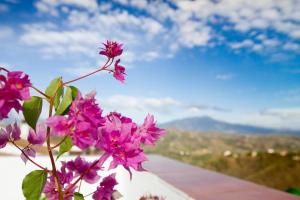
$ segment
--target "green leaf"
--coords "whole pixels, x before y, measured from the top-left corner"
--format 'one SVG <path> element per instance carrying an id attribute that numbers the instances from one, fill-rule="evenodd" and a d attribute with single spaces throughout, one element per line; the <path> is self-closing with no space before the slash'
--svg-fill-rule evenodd
<path id="1" fill-rule="evenodd" d="M 84 200 L 84 196 L 80 193 L 76 192 L 74 194 L 74 200 Z"/>
<path id="2" fill-rule="evenodd" d="M 58 78 L 54 78 L 56 79 L 52 80 L 50 84 L 47 88 L 45 92 L 46 95 L 50 97 L 53 97 L 55 95 L 54 101 L 53 104 L 56 110 L 58 108 L 60 101 L 60 97 L 62 96 L 63 92 L 63 88 L 60 86 L 64 83 L 63 82 L 61 77 Z"/>
<path id="3" fill-rule="evenodd" d="M 59 148 L 59 152 L 57 158 L 57 159 L 62 155 L 67 152 L 71 149 L 73 145 L 72 140 L 70 136 L 66 136 L 66 138 L 62 144 L 61 144 Z"/>
<path id="4" fill-rule="evenodd" d="M 56 95 L 54 99 L 53 105 L 54 105 L 55 110 L 57 110 L 59 105 L 60 105 L 60 101 L 62 94 L 63 96 L 64 88 L 62 87 L 60 88 L 59 88 Z"/>
<path id="5" fill-rule="evenodd" d="M 62 82 L 62 78 L 60 77 L 53 79 L 50 84 L 47 88 L 45 92 L 45 94 L 51 97 L 55 94 L 56 90 L 61 86 Z"/>
<path id="6" fill-rule="evenodd" d="M 36 96 L 32 96 L 30 100 L 24 101 L 23 106 L 23 114 L 25 119 L 29 126 L 31 126 L 34 130 L 36 127 L 36 125 L 42 110 L 42 106 L 43 102 L 42 98 Z"/>
<path id="7" fill-rule="evenodd" d="M 78 93 L 78 89 L 77 88 L 73 86 L 69 86 L 70 89 L 71 87 L 72 92 L 72 96 L 73 100 L 77 97 Z"/>
<path id="8" fill-rule="evenodd" d="M 71 88 L 68 87 L 66 91 L 60 104 L 57 109 L 56 114 L 60 115 L 64 113 L 70 105 L 71 104 L 73 99 L 72 96 L 72 92 Z"/>
<path id="9" fill-rule="evenodd" d="M 47 177 L 47 172 L 46 172 L 42 170 L 35 170 L 28 174 L 27 174 L 23 180 L 22 185 L 23 195 L 25 196 L 26 200 L 39 200 L 41 196 L 41 194 L 45 185 Z"/>
<path id="10" fill-rule="evenodd" d="M 66 91 L 60 104 L 57 109 L 56 115 L 60 115 L 64 114 L 67 109 L 68 109 L 72 102 L 76 97 L 77 95 L 77 90 L 78 92 L 77 88 L 73 87 L 74 86 L 69 86 Z"/>

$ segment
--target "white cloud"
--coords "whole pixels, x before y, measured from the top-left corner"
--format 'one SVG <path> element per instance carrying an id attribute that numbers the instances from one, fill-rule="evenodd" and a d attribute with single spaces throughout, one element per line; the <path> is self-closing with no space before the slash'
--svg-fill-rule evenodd
<path id="1" fill-rule="evenodd" d="M 275 48 L 282 44 L 281 43 L 280 40 L 272 38 L 269 38 L 264 35 L 260 34 L 261 35 L 256 36 L 256 41 L 251 39 L 246 39 L 242 41 L 229 43 L 229 46 L 233 49 L 238 51 L 240 49 L 246 49 L 250 51 L 260 52 L 264 52 L 261 50 L 264 50 L 270 52 L 274 51 L 274 47 Z M 291 47 L 291 45 L 297 45 L 294 43 L 290 42 L 288 47 L 287 48 L 285 47 L 282 49 L 286 49 Z"/>
<path id="2" fill-rule="evenodd" d="M 101 101 L 101 102 L 104 106 L 111 107 L 115 107 L 121 109 L 130 109 L 142 111 L 156 111 L 171 112 L 173 107 L 181 106 L 181 102 L 169 97 L 159 98 L 149 98 L 139 97 L 120 95 L 116 95 L 107 98 Z"/>
<path id="3" fill-rule="evenodd" d="M 263 110 L 259 112 L 253 113 L 249 113 L 246 115 L 240 115 L 239 120 L 247 124 L 251 124 L 260 126 L 277 128 L 286 129 L 290 129 L 299 130 L 300 128 L 300 109 L 299 107 L 295 107 L 293 108 L 271 108 Z"/>
<path id="4" fill-rule="evenodd" d="M 89 56 L 93 56 L 93 48 L 99 41 L 97 32 L 89 31 L 83 29 L 79 29 L 72 31 L 61 31 L 49 29 L 45 27 L 42 28 L 29 25 L 25 26 L 26 33 L 20 39 L 23 43 L 32 46 L 40 46 L 41 52 L 45 55 L 50 55 L 55 56 L 68 54 L 77 53 L 83 54 Z"/>
<path id="5" fill-rule="evenodd" d="M 263 45 L 259 44 L 255 44 L 254 46 L 253 44 L 252 50 L 256 52 L 261 52 L 259 51 L 263 50 Z"/>
<path id="6" fill-rule="evenodd" d="M 110 1 L 105 3 L 94 0 L 40 0 L 35 5 L 40 14 L 46 14 L 60 17 L 62 26 L 55 29 L 46 26 L 47 22 L 40 23 L 40 28 L 34 27 L 29 24 L 21 37 L 21 41 L 28 45 L 39 46 L 43 54 L 47 56 L 64 56 L 69 52 L 93 57 L 94 53 L 91 49 L 105 39 L 111 39 L 123 42 L 132 56 L 126 62 L 133 62 L 137 60 L 148 60 L 172 57 L 181 47 L 188 48 L 198 47 L 203 48 L 208 48 L 218 45 L 225 45 L 235 50 L 246 49 L 263 54 L 271 53 L 276 55 L 282 51 L 292 51 L 297 53 L 298 45 L 295 39 L 300 38 L 300 13 L 300 1 L 287 0 L 283 1 L 279 0 L 252 1 L 244 0 L 231 0 L 213 1 L 209 0 L 193 1 L 182 1 L 176 0 L 168 2 L 160 1 L 132 0 L 115 0 L 114 2 L 145 11 L 146 15 L 138 15 L 123 8 L 114 9 Z M 284 44 L 281 39 L 267 35 L 257 35 L 257 37 L 249 37 L 256 31 L 270 29 L 287 36 L 287 40 Z M 233 31 L 244 34 L 245 38 L 239 41 L 226 35 L 224 31 Z M 215 29 L 215 25 L 224 27 L 219 30 Z M 228 22 L 225 27 L 224 21 Z"/>
<path id="7" fill-rule="evenodd" d="M 29 25 L 27 34 L 26 34 L 21 37 L 21 41 L 29 45 L 44 45 L 49 46 L 57 44 L 62 45 L 72 45 L 80 43 L 94 44 L 98 41 L 97 34 L 96 32 L 92 32 L 84 30 L 84 29 L 73 31 L 54 31 L 38 29 L 34 29 L 34 27 L 30 27 L 30 26 Z"/>
<path id="8" fill-rule="evenodd" d="M 148 4 L 148 2 L 147 1 L 139 0 L 131 0 L 131 5 L 139 8 L 143 8 L 143 9 L 147 8 Z"/>
<path id="9" fill-rule="evenodd" d="M 179 42 L 183 44 L 183 45 L 187 47 L 202 46 L 206 46 L 208 43 L 211 37 L 211 29 L 208 27 L 204 25 L 202 25 L 198 22 L 188 21 L 180 25 L 179 32 Z"/>
<path id="10" fill-rule="evenodd" d="M 217 74 L 216 77 L 217 80 L 228 81 L 226 80 L 231 80 L 236 76 L 234 74 L 230 73 L 225 73 L 221 74 Z"/>
<path id="11" fill-rule="evenodd" d="M 300 44 L 289 42 L 288 42 L 284 44 L 283 48 L 286 50 L 295 51 L 299 51 L 300 47 Z"/>
<path id="12" fill-rule="evenodd" d="M 261 11 L 261 15 L 263 19 L 267 19 L 275 21 L 276 20 L 280 20 L 280 13 L 274 8 L 268 8 L 270 9 L 265 9 Z"/>
<path id="13" fill-rule="evenodd" d="M 222 108 L 217 106 L 201 105 L 195 105 L 191 104 L 193 105 L 186 105 L 187 111 L 188 113 L 195 114 L 203 114 L 203 111 L 210 111 L 215 112 L 228 113 L 232 111 L 231 109 Z"/>
<path id="14" fill-rule="evenodd" d="M 276 108 L 276 109 L 272 108 L 274 109 L 268 109 L 261 112 L 262 111 L 252 112 L 243 112 L 235 113 L 232 115 L 227 115 L 229 116 L 224 115 L 220 117 L 219 118 L 223 120 L 228 121 L 235 123 L 239 123 L 243 124 L 252 125 L 270 128 L 290 129 L 293 130 L 300 130 L 300 122 L 299 117 L 300 111 L 299 113 L 299 108 L 279 109 Z M 293 116 L 299 116 L 297 117 L 291 117 Z M 281 117 L 284 116 L 286 117 Z"/>
<path id="15" fill-rule="evenodd" d="M 292 38 L 296 38 L 300 37 L 299 31 L 300 27 L 299 23 L 300 17 L 298 10 L 300 9 L 300 2 L 291 0 L 282 1 L 278 0 L 271 1 L 271 0 L 262 1 L 258 0 L 253 1 L 241 0 L 228 0 L 216 1 L 205 0 L 201 1 L 176 1 L 176 3 L 179 8 L 181 14 L 183 13 L 186 18 L 193 17 L 201 21 L 200 25 L 205 21 L 209 21 L 212 16 L 218 16 L 229 21 L 228 22 L 233 24 L 232 28 L 226 27 L 227 31 L 236 29 L 246 35 L 248 31 L 259 29 L 264 30 L 268 28 L 272 29 L 277 32 L 285 34 Z M 260 53 L 263 48 L 273 48 L 279 45 L 278 41 L 272 40 L 266 40 L 262 46 L 251 39 L 248 39 L 241 42 L 232 43 L 231 47 L 235 49 L 240 48 L 249 48 Z M 222 33 L 215 33 L 210 35 L 211 37 Z M 176 21 L 178 15 L 172 16 Z M 229 37 L 227 40 L 231 40 Z"/>
<path id="16" fill-rule="evenodd" d="M 262 111 L 261 114 L 264 115 L 277 116 L 281 118 L 282 119 L 297 119 L 298 122 L 300 122 L 300 108 L 275 108 L 271 109 L 267 109 Z"/>
<path id="17" fill-rule="evenodd" d="M 204 26 L 211 28 L 206 22 L 210 21 L 214 23 L 218 23 L 218 20 L 212 20 L 214 16 L 218 16 L 226 20 L 233 25 L 232 27 L 228 26 L 226 31 L 235 29 L 244 33 L 246 37 L 248 31 L 258 29 L 264 30 L 268 28 L 272 29 L 277 32 L 285 34 L 288 36 L 296 38 L 299 36 L 299 31 L 300 27 L 299 23 L 300 19 L 300 14 L 297 14 L 300 7 L 300 2 L 291 0 L 282 1 L 278 0 L 273 1 L 269 0 L 265 1 L 255 0 L 250 2 L 246 0 L 227 0 L 217 1 L 203 0 L 201 1 L 174 1 L 178 8 L 175 12 L 169 11 L 173 9 L 167 9 L 168 17 L 176 24 L 181 25 L 191 21 L 196 22 L 198 27 Z M 248 47 L 253 50 L 259 52 L 264 48 L 274 48 L 276 45 L 279 49 L 279 41 L 274 40 L 274 38 L 269 38 L 265 37 L 266 42 L 262 45 L 257 43 L 251 39 L 245 40 L 241 45 L 246 48 Z M 222 33 L 211 30 L 209 34 L 209 39 L 215 38 Z M 238 48 L 240 45 L 229 45 L 233 48 Z M 230 42 L 231 38 L 226 38 L 225 42 Z M 189 37 L 188 33 L 185 37 Z M 273 39 L 271 41 L 266 39 Z M 191 33 L 190 37 L 192 37 Z"/>
<path id="18" fill-rule="evenodd" d="M 299 39 L 300 37 L 300 30 L 294 30 L 289 34 L 293 37 Z M 298 28 L 299 28 L 299 27 L 298 26 Z"/>
<path id="19" fill-rule="evenodd" d="M 279 62 L 286 61 L 290 59 L 291 55 L 290 55 L 283 53 L 275 53 L 271 55 L 270 60 L 272 62 Z"/>
<path id="20" fill-rule="evenodd" d="M 254 43 L 252 40 L 247 39 L 241 42 L 235 42 L 231 44 L 230 45 L 232 49 L 238 49 L 242 48 L 251 47 L 255 44 Z"/>
<path id="21" fill-rule="evenodd" d="M 174 119 L 193 116 L 202 115 L 230 112 L 230 110 L 215 106 L 191 104 L 180 101 L 171 97 L 140 97 L 124 95 L 115 95 L 105 98 L 99 97 L 100 106 L 103 106 L 105 112 L 114 111 L 120 112 L 124 114 L 132 117 L 137 120 L 143 119 L 144 116 L 149 112 L 155 115 L 160 122 L 168 121 Z"/>
<path id="22" fill-rule="evenodd" d="M 254 110 L 250 112 L 245 109 L 232 111 L 233 112 L 212 112 L 211 110 L 199 112 L 195 109 L 191 111 L 190 116 L 209 116 L 216 119 L 232 123 L 251 125 L 269 128 L 285 129 L 296 130 L 300 130 L 300 107 L 291 107 L 289 108 L 273 108 L 265 109 L 261 111 L 256 111 Z"/>
<path id="23" fill-rule="evenodd" d="M 0 39 L 6 39 L 12 36 L 14 32 L 13 31 L 10 27 L 2 26 L 0 26 Z"/>
<path id="24" fill-rule="evenodd" d="M 279 45 L 280 43 L 280 41 L 276 39 L 266 39 L 264 40 L 263 41 L 263 45 L 269 47 L 274 47 Z"/>
<path id="25" fill-rule="evenodd" d="M 156 36 L 165 31 L 163 25 L 153 18 L 143 17 L 138 17 L 123 10 L 111 11 L 108 13 L 104 13 L 97 10 L 91 15 L 84 11 L 74 10 L 70 10 L 68 17 L 65 22 L 67 24 L 64 29 L 53 27 L 48 23 L 32 24 L 23 25 L 24 33 L 20 38 L 21 42 L 27 45 L 39 47 L 41 53 L 48 57 L 71 55 L 75 53 L 91 57 L 96 57 L 98 52 L 95 52 L 95 46 L 101 46 L 101 43 L 107 39 L 116 40 L 125 44 L 125 51 L 132 56 L 128 57 L 124 56 L 123 62 L 129 63 L 138 60 L 143 60 L 150 61 L 166 54 L 161 53 L 164 46 L 156 45 L 154 41 L 157 41 Z"/>
<path id="26" fill-rule="evenodd" d="M 97 1 L 95 0 L 83 0 L 85 1 L 79 0 L 43 0 L 36 2 L 35 7 L 36 5 L 37 10 L 42 13 L 50 14 L 54 16 L 58 16 L 59 12 L 58 8 L 62 6 L 72 6 L 80 8 L 83 8 L 89 11 L 93 11 L 97 10 L 98 6 Z M 64 9 L 66 9 L 66 7 L 61 7 Z"/>
<path id="27" fill-rule="evenodd" d="M 148 61 L 154 60 L 155 59 L 159 57 L 160 56 L 158 52 L 152 51 L 150 51 L 143 54 L 143 59 L 147 60 Z"/>

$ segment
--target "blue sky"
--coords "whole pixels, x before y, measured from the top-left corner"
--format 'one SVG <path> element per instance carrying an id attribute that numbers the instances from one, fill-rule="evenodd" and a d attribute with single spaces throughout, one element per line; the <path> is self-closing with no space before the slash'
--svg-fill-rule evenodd
<path id="1" fill-rule="evenodd" d="M 15 70 L 23 70 L 30 75 L 33 83 L 43 89 L 50 80 L 61 75 L 67 80 L 90 71 L 101 65 L 105 59 L 97 54 L 102 43 L 108 39 L 118 41 L 124 44 L 124 53 L 120 60 L 127 69 L 127 79 L 125 84 L 121 84 L 113 79 L 111 75 L 103 74 L 75 83 L 83 91 L 97 90 L 99 102 L 106 112 L 119 111 L 141 122 L 143 118 L 148 112 L 154 114 L 159 122 L 186 117 L 207 115 L 224 121 L 273 127 L 300 129 L 300 12 L 300 1 L 294 0 L 259 0 L 179 1 L 116 0 L 112 1 L 80 0 L 42 0 L 36 1 L 0 0 L 0 39 L 1 45 L 0 64 Z"/>

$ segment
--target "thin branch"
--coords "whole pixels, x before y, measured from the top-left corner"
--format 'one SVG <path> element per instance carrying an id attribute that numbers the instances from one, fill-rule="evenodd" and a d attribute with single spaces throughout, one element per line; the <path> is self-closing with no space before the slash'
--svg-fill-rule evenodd
<path id="1" fill-rule="evenodd" d="M 37 163 L 33 160 L 25 153 L 23 149 L 22 149 L 13 141 L 11 141 L 12 144 L 21 151 L 28 160 L 38 167 L 47 172 L 51 172 L 51 171 Z"/>
<path id="2" fill-rule="evenodd" d="M 88 169 L 79 176 L 77 180 L 66 189 L 65 191 L 66 195 L 70 189 L 71 190 L 74 186 L 75 187 L 78 182 L 82 180 L 80 179 L 84 179 L 83 178 L 91 169 L 97 165 L 100 160 L 100 159 L 96 161 L 88 168 Z"/>
<path id="3" fill-rule="evenodd" d="M 94 71 L 87 74 L 71 80 L 64 83 L 62 84 L 65 85 L 66 85 L 79 80 L 87 77 L 97 73 L 103 70 L 107 70 L 105 69 L 110 66 L 112 63 L 111 61 L 109 65 L 108 64 L 110 60 L 114 61 L 112 60 L 114 59 L 108 59 L 106 63 L 105 62 L 104 66 Z"/>
<path id="4" fill-rule="evenodd" d="M 48 99 L 50 99 L 50 97 L 43 92 L 34 86 L 32 84 L 31 87 L 33 89 Z"/>
<path id="5" fill-rule="evenodd" d="M 92 192 L 84 196 L 85 197 L 87 197 L 94 194 L 95 192 L 96 191 Z"/>
<path id="6" fill-rule="evenodd" d="M 63 197 L 64 193 L 62 191 L 62 190 L 59 178 L 57 174 L 57 172 L 55 162 L 52 151 L 50 144 L 50 127 L 47 127 L 47 146 L 48 152 L 50 159 L 52 167 L 52 171 L 58 190 L 59 196 L 59 200 L 63 200 L 65 198 Z M 52 116 L 53 108 L 54 99 L 56 95 L 58 90 L 62 85 L 56 89 L 54 96 L 50 98 L 49 113 L 49 117 L 51 117 Z"/>
<path id="7" fill-rule="evenodd" d="M 51 149 L 54 149 L 61 145 L 66 139 L 67 139 L 68 135 L 66 136 L 57 144 L 51 147 Z"/>
<path id="8" fill-rule="evenodd" d="M 82 182 L 82 180 L 80 180 L 78 191 L 79 193 L 81 188 Z"/>
<path id="9" fill-rule="evenodd" d="M 3 70 L 7 72 L 8 74 L 9 70 L 5 69 L 7 68 L 1 67 L 0 66 L 0 71 Z"/>

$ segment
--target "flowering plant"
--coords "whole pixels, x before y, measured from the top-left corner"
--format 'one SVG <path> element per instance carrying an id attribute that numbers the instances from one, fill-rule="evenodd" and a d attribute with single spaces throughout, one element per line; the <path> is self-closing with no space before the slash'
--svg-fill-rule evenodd
<path id="1" fill-rule="evenodd" d="M 131 170 L 143 171 L 142 163 L 147 160 L 141 145 L 153 145 L 166 131 L 157 127 L 152 114 L 146 117 L 143 124 L 139 126 L 129 118 L 113 111 L 106 116 L 102 116 L 102 110 L 96 101 L 94 92 L 84 95 L 75 87 L 69 84 L 102 71 L 109 71 L 118 81 L 125 82 L 125 68 L 120 65 L 120 59 L 115 59 L 123 53 L 122 45 L 116 42 L 107 41 L 99 53 L 107 58 L 106 63 L 95 71 L 66 82 L 60 77 L 53 80 L 44 92 L 35 87 L 30 81 L 28 75 L 20 71 L 10 71 L 4 68 L 0 68 L 0 120 L 7 118 L 9 113 L 12 109 L 18 112 L 22 111 L 25 121 L 30 127 L 27 137 L 28 144 L 23 148 L 17 144 L 21 137 L 21 132 L 18 123 L 10 124 L 0 130 L 0 148 L 4 148 L 9 142 L 20 150 L 22 161 L 31 162 L 40 169 L 33 171 L 24 178 L 22 185 L 23 194 L 27 200 L 39 200 L 43 198 L 50 200 L 82 200 L 85 196 L 80 193 L 80 186 L 82 182 L 93 184 L 100 182 L 98 187 L 90 194 L 94 200 L 111 200 L 117 183 L 114 173 L 106 177 L 101 177 L 98 173 L 104 170 L 103 162 L 110 161 L 109 170 L 121 165 L 132 175 Z M 90 162 L 79 156 L 72 160 L 61 162 L 59 168 L 56 162 L 62 154 L 70 151 L 73 145 L 83 150 L 93 147 L 103 152 L 96 161 Z M 35 161 L 36 152 L 34 146 L 46 144 L 51 164 L 51 170 Z M 39 120 L 40 115 L 45 101 L 49 104 L 49 114 L 47 120 Z M 30 96 L 30 89 L 34 90 L 41 96 Z M 54 144 L 53 138 L 59 138 L 58 142 Z M 54 153 L 58 152 L 57 159 L 54 158 Z"/>

